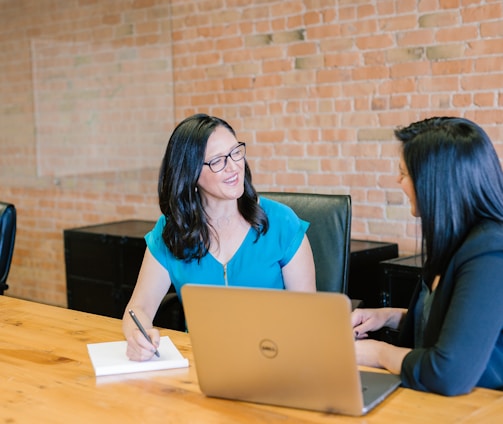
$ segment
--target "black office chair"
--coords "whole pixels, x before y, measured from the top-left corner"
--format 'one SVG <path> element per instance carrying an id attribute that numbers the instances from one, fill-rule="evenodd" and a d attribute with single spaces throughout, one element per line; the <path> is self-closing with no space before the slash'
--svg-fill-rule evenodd
<path id="1" fill-rule="evenodd" d="M 186 326 L 184 310 L 173 285 L 171 285 L 169 291 L 164 297 L 157 311 L 153 321 L 153 326 L 181 331 L 186 331 Z"/>
<path id="2" fill-rule="evenodd" d="M 14 205 L 8 203 L 0 202 L 0 295 L 4 295 L 4 291 L 8 289 L 7 283 L 6 283 L 10 268 L 14 247 L 16 231 L 16 210 Z"/>
<path id="3" fill-rule="evenodd" d="M 315 263 L 317 291 L 327 291 L 348 294 L 348 283 L 350 252 L 351 224 L 352 212 L 350 195 L 334 194 L 296 193 L 274 192 L 264 192 L 259 195 L 274 200 L 275 200 L 291 207 L 300 218 L 311 223 L 307 233 L 311 246 Z"/>
<path id="4" fill-rule="evenodd" d="M 300 218 L 311 223 L 307 233 L 313 253 L 316 273 L 316 285 L 318 291 L 328 291 L 348 294 L 348 284 L 350 249 L 350 239 L 352 210 L 351 208 L 351 195 L 269 192 L 263 192 L 258 195 L 286 204 L 291 207 Z M 154 320 L 154 325 L 166 328 L 170 328 L 185 331 L 185 319 L 183 309 L 173 289 L 163 300 Z M 360 300 L 352 300 L 353 308 L 360 304 Z"/>

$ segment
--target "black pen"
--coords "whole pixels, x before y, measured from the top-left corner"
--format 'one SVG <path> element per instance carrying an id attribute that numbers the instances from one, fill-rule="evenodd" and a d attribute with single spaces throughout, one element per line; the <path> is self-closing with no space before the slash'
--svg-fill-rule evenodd
<path id="1" fill-rule="evenodd" d="M 150 337 L 136 316 L 132 309 L 129 309 L 129 314 L 135 323 L 138 328 L 147 340 L 153 345 L 153 343 Z M 157 357 L 161 357 L 157 349 L 154 352 Z"/>

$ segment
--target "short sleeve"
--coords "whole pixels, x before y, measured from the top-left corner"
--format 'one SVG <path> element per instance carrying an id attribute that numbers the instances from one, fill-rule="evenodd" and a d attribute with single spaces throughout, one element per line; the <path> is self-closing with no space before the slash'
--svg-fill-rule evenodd
<path id="1" fill-rule="evenodd" d="M 168 268 L 167 259 L 168 250 L 166 245 L 162 237 L 163 230 L 166 223 L 166 218 L 162 214 L 151 231 L 145 235 L 145 239 L 147 247 L 152 255 L 163 267 Z"/>
<path id="2" fill-rule="evenodd" d="M 306 221 L 300 219 L 290 207 L 281 203 L 265 198 L 261 197 L 260 203 L 267 215 L 269 220 L 269 232 L 266 236 L 277 240 L 277 245 L 281 252 L 280 259 L 280 266 L 285 267 L 295 255 L 299 248 L 304 238 L 304 236 L 310 224 Z"/>

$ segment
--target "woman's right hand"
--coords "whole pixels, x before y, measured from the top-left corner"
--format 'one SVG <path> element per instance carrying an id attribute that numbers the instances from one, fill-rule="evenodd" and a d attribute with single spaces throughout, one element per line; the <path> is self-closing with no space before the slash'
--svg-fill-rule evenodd
<path id="1" fill-rule="evenodd" d="M 376 331 L 386 326 L 397 329 L 406 311 L 402 309 L 393 308 L 356 309 L 352 312 L 351 318 L 354 335 L 356 339 L 368 338 L 368 332 Z"/>
<path id="2" fill-rule="evenodd" d="M 155 328 L 145 329 L 152 341 L 151 344 L 138 329 L 133 329 L 127 339 L 127 347 L 126 354 L 129 359 L 135 361 L 148 361 L 153 357 L 156 350 L 159 346 L 160 338 L 160 332 Z"/>

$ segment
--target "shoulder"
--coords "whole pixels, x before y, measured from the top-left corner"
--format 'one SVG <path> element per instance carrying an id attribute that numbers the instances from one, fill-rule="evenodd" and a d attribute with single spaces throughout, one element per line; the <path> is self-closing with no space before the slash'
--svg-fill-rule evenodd
<path id="1" fill-rule="evenodd" d="M 162 237 L 163 230 L 166 224 L 166 220 L 165 216 L 161 215 L 151 230 L 144 237 L 146 241 L 148 246 L 151 248 L 156 245 L 159 246 L 164 244 Z"/>
<path id="2" fill-rule="evenodd" d="M 259 204 L 262 208 L 267 216 L 268 220 L 272 222 L 278 221 L 285 222 L 293 222 L 297 223 L 300 219 L 296 214 L 292 208 L 287 205 L 277 201 L 261 196 L 259 199 Z"/>
<path id="3" fill-rule="evenodd" d="M 260 196 L 259 199 L 259 204 L 269 217 L 269 215 L 293 214 L 296 215 L 291 208 L 285 204 L 279 202 L 274 200 L 272 200 L 266 197 Z"/>
<path id="4" fill-rule="evenodd" d="M 469 233 L 459 251 L 460 254 L 473 255 L 495 252 L 499 252 L 503 255 L 503 222 L 493 221 L 495 220 L 484 219 L 475 225 Z"/>
<path id="5" fill-rule="evenodd" d="M 471 230 L 452 258 L 451 265 L 456 269 L 468 264 L 476 264 L 479 270 L 487 266 L 487 261 L 493 266 L 501 267 L 500 263 L 503 259 L 503 223 L 491 220 L 484 219 L 475 225 Z M 487 267 L 483 272 L 490 271 Z"/>
<path id="6" fill-rule="evenodd" d="M 503 242 L 501 238 L 503 235 L 503 222 L 490 219 L 483 219 L 476 225 L 475 225 L 470 233 L 470 237 L 487 236 L 487 235 L 494 236 L 496 240 L 499 240 Z"/>
<path id="7" fill-rule="evenodd" d="M 166 224 L 166 217 L 163 215 L 161 215 L 156 222 L 149 234 L 157 234 L 161 233 L 161 235 Z"/>

